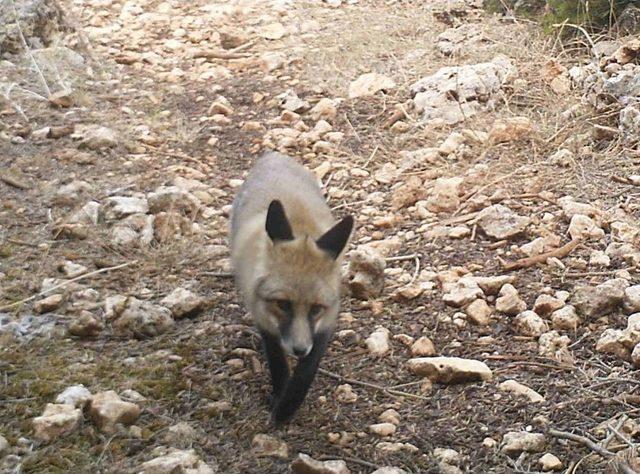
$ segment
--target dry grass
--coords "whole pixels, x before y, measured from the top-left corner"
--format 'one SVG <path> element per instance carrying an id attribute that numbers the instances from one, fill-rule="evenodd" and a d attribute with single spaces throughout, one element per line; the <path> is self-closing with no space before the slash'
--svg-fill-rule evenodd
<path id="1" fill-rule="evenodd" d="M 424 55 L 429 51 L 427 46 L 432 44 L 438 31 L 434 26 L 431 13 L 424 8 L 402 9 L 395 11 L 379 6 L 373 6 L 367 9 L 358 9 L 358 13 L 349 15 L 349 28 L 345 31 L 341 20 L 345 13 L 338 9 L 334 15 L 335 21 L 326 21 L 320 35 L 308 43 L 309 50 L 305 57 L 303 76 L 307 81 L 320 84 L 333 93 L 344 96 L 350 82 L 363 73 L 374 72 L 391 76 L 399 83 L 405 85 L 414 80 L 415 74 L 413 70 L 407 71 L 406 56 L 411 53 L 418 53 L 415 62 L 430 63 Z"/>
<path id="2" fill-rule="evenodd" d="M 143 430 L 142 439 L 135 439 L 125 430 L 113 437 L 102 435 L 87 421 L 78 433 L 25 455 L 24 472 L 127 472 L 152 457 L 169 425 L 187 420 L 202 433 L 193 445 L 206 462 L 219 464 L 225 472 L 287 472 L 287 462 L 254 457 L 250 446 L 253 435 L 263 431 L 288 441 L 292 453 L 302 451 L 313 456 L 348 459 L 351 472 L 371 472 L 371 465 L 396 465 L 415 473 L 439 472 L 431 453 L 435 447 L 452 447 L 467 456 L 462 466 L 470 472 L 535 471 L 537 457 L 515 460 L 480 446 L 487 435 L 499 440 L 505 431 L 522 430 L 544 415 L 552 427 L 586 434 L 598 423 L 622 413 L 637 413 L 638 407 L 620 396 L 639 392 L 628 365 L 593 352 L 599 325 L 571 334 L 575 365 L 540 357 L 534 340 L 516 340 L 506 317 L 489 328 L 468 327 L 461 329 L 439 322 L 439 316 L 451 314 L 435 291 L 408 302 L 391 297 L 392 287 L 382 296 L 383 312 L 374 314 L 370 303 L 343 298 L 343 311 L 353 317 L 351 324 L 342 319 L 340 329 L 351 329 L 364 338 L 380 323 L 394 334 L 429 335 L 442 355 L 486 359 L 490 364 L 498 382 L 512 377 L 542 393 L 548 401 L 536 406 L 500 392 L 495 384 L 440 386 L 423 395 L 415 377 L 404 368 L 410 350 L 394 341 L 392 354 L 380 361 L 370 358 L 362 344 L 335 340 L 321 366 L 333 374 L 363 382 L 353 386 L 360 399 L 352 405 L 339 404 L 333 393 L 340 381 L 321 372 L 295 422 L 280 431 L 268 425 L 268 380 L 262 358 L 244 360 L 249 371 L 239 377 L 226 363 L 235 348 L 259 349 L 259 342 L 229 280 L 201 276 L 202 271 L 219 270 L 203 251 L 204 243 L 223 244 L 227 220 L 218 215 L 207 223 L 207 234 L 140 249 L 112 245 L 105 225 L 86 241 L 52 241 L 46 209 L 47 190 L 36 187 L 29 194 L 11 188 L 4 199 L 12 208 L 26 207 L 24 214 L 0 211 L 0 222 L 7 230 L 5 236 L 28 235 L 32 244 L 51 243 L 47 251 L 2 241 L 0 255 L 6 265 L 2 299 L 11 302 L 33 294 L 44 277 L 54 276 L 56 263 L 67 257 L 91 267 L 139 260 L 139 264 L 125 272 L 105 274 L 86 282 L 101 291 L 101 298 L 114 294 L 162 296 L 178 286 L 189 285 L 213 303 L 203 315 L 178 322 L 173 330 L 153 340 L 117 341 L 108 331 L 95 342 L 61 338 L 28 345 L 0 338 L 0 390 L 10 401 L 12 410 L 0 410 L 0 420 L 11 443 L 30 431 L 30 420 L 67 385 L 84 382 L 92 391 L 133 388 L 149 398 L 138 424 Z M 451 129 L 426 128 L 411 109 L 407 121 L 414 127 L 405 134 L 394 134 L 383 126 L 397 103 L 408 99 L 408 84 L 446 64 L 470 64 L 489 60 L 500 52 L 516 59 L 523 84 L 506 87 L 496 112 L 481 113 L 455 128 L 489 129 L 496 117 L 528 116 L 538 130 L 531 140 L 498 145 L 472 145 L 468 154 L 456 159 L 444 158 L 415 170 L 444 176 L 463 175 L 477 163 L 489 167 L 479 179 L 470 180 L 464 193 L 504 191 L 509 207 L 534 217 L 559 210 L 552 202 L 534 198 L 507 198 L 546 190 L 592 200 L 615 201 L 608 175 L 633 169 L 619 159 L 634 152 L 615 142 L 595 143 L 593 154 L 579 153 L 570 169 L 551 167 L 547 157 L 573 135 L 592 129 L 591 123 L 609 124 L 616 111 L 586 112 L 567 121 L 559 113 L 580 100 L 578 90 L 561 97 L 552 92 L 539 73 L 551 54 L 570 65 L 578 51 L 562 48 L 555 38 L 541 35 L 532 23 L 507 24 L 494 17 L 476 24 L 491 39 L 485 48 L 464 50 L 448 60 L 431 51 L 408 57 L 418 50 L 430 51 L 436 35 L 447 27 L 435 21 L 426 4 L 407 7 L 368 2 L 361 7 L 308 7 L 326 28 L 318 37 L 307 39 L 311 52 L 284 74 L 302 75 L 301 91 L 322 83 L 330 96 L 344 95 L 350 81 L 363 72 L 374 71 L 391 75 L 400 86 L 390 95 L 343 102 L 333 126 L 347 136 L 333 156 L 319 155 L 307 162 L 313 167 L 328 158 L 344 170 L 356 164 L 373 172 L 386 163 L 399 161 L 399 151 L 439 145 Z M 80 120 L 112 120 L 129 136 L 136 136 L 130 128 L 141 121 L 166 141 L 144 155 L 132 157 L 124 146 L 101 156 L 95 167 L 62 166 L 39 148 L 12 148 L 7 156 L 33 173 L 34 182 L 75 178 L 95 180 L 105 189 L 147 191 L 171 181 L 170 165 L 187 165 L 207 174 L 204 182 L 227 193 L 215 198 L 210 207 L 218 210 L 232 199 L 228 180 L 244 175 L 262 135 L 242 132 L 235 125 L 218 129 L 219 144 L 212 150 L 206 144 L 211 132 L 197 124 L 217 95 L 208 84 L 188 84 L 182 95 L 161 81 L 156 85 L 161 104 L 145 95 L 149 78 L 132 69 L 123 84 L 142 93 L 126 97 L 98 84 L 92 93 L 99 106 L 87 111 Z M 492 276 L 501 270 L 496 256 L 513 257 L 511 248 L 496 249 L 485 239 L 454 241 L 419 237 L 405 240 L 398 255 L 421 254 L 420 268 L 441 272 L 462 265 Z M 266 123 L 280 113 L 277 107 L 251 102 L 254 91 L 274 98 L 291 84 L 265 80 L 261 73 L 247 73 L 218 84 L 234 106 L 234 120 L 249 119 Z M 381 411 L 392 406 L 400 412 L 402 422 L 393 440 L 415 444 L 422 454 L 385 454 L 375 447 L 380 441 L 365 431 Z M 563 271 L 537 267 L 518 272 L 518 286 L 529 307 L 545 286 L 567 290 L 590 277 L 568 279 Z M 333 178 L 331 185 L 350 191 L 343 201 L 356 214 L 364 213 L 368 193 L 391 188 L 348 175 Z M 578 461 L 589 453 L 583 446 L 550 442 L 549 449 L 566 461 Z M 406 233 L 423 222 L 404 209 L 402 225 L 381 231 L 386 238 Z M 217 399 L 233 403 L 230 413 L 213 415 L 204 407 Z M 604 462 L 591 456 L 580 463 L 589 472 L 602 472 Z M 410 277 L 416 269 L 414 260 L 389 262 Z M 354 438 L 343 445 L 328 442 L 329 433 L 352 433 Z M 60 119 L 46 107 L 28 111 L 44 120 Z M 48 144 L 47 152 L 75 145 L 67 138 Z M 147 115 L 124 117 L 120 109 L 124 104 Z M 392 387 L 423 398 L 408 398 L 377 388 Z M 579 247 L 570 258 L 588 259 L 588 249 Z M 182 358 L 173 362 L 157 354 L 163 349 Z M 357 238 L 367 240 L 374 229 L 363 226 Z M 621 327 L 623 315 L 613 315 L 608 324 Z M 483 344 L 478 338 L 491 334 L 494 340 Z M 393 213 L 384 201 L 378 211 Z M 531 235 L 509 243 L 525 244 Z"/>

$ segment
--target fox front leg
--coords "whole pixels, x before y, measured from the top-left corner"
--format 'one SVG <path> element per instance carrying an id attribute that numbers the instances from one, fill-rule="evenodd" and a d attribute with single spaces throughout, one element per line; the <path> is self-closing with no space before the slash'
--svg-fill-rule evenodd
<path id="1" fill-rule="evenodd" d="M 287 360 L 280 343 L 279 338 L 265 332 L 261 332 L 263 343 L 268 365 L 270 371 L 272 383 L 272 403 L 276 402 L 280 396 L 289 378 L 289 368 Z"/>
<path id="2" fill-rule="evenodd" d="M 281 396 L 276 402 L 272 416 L 276 425 L 279 425 L 289 420 L 295 413 L 301 405 L 313 381 L 321 359 L 327 347 L 331 335 L 330 331 L 317 334 L 314 338 L 313 348 L 309 354 L 300 360 L 292 376 L 289 380 L 284 391 Z"/>

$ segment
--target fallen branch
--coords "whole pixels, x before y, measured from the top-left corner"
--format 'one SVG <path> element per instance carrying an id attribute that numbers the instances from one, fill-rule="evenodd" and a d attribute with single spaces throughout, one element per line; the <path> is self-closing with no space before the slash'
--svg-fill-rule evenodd
<path id="1" fill-rule="evenodd" d="M 93 271 L 63 282 L 61 283 L 22 300 L 0 307 L 0 311 L 4 311 L 11 308 L 33 300 L 41 296 L 43 296 L 55 290 L 66 286 L 74 282 L 85 279 L 91 276 L 127 267 L 136 264 L 137 260 L 111 267 L 108 267 Z"/>
<path id="2" fill-rule="evenodd" d="M 587 438 L 583 436 L 567 432 L 557 430 L 553 429 L 549 429 L 548 434 L 557 438 L 572 440 L 582 444 L 589 448 L 594 452 L 606 458 L 615 456 L 615 454 L 599 445 Z"/>
<path id="3" fill-rule="evenodd" d="M 560 259 L 565 257 L 575 249 L 582 241 L 581 239 L 576 239 L 571 241 L 563 246 L 548 252 L 530 257 L 525 258 L 511 262 L 502 262 L 504 272 L 505 271 L 510 271 L 534 266 L 540 263 L 544 263 L 548 258 L 556 258 Z"/>
<path id="4" fill-rule="evenodd" d="M 417 395 L 410 393 L 392 389 L 379 385 L 367 382 L 360 381 L 355 379 L 347 378 L 333 372 L 328 371 L 324 369 L 318 369 L 318 372 L 322 374 L 343 382 L 364 387 L 371 388 L 381 391 L 389 395 L 393 396 L 397 396 L 413 398 L 423 400 L 428 400 L 428 398 L 423 396 Z"/>

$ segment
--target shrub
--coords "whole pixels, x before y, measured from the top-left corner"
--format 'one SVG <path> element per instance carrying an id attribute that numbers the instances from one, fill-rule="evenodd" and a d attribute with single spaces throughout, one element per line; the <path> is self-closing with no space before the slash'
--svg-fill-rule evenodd
<path id="1" fill-rule="evenodd" d="M 484 0 L 484 7 L 489 11 L 495 13 L 515 13 L 518 15 L 528 17 L 536 16 L 543 13 L 547 4 L 547 0 Z"/>
<path id="2" fill-rule="evenodd" d="M 510 12 L 527 17 L 542 17 L 542 22 L 548 29 L 554 24 L 566 22 L 578 25 L 592 31 L 600 30 L 609 28 L 615 24 L 616 20 L 622 13 L 627 6 L 637 4 L 638 0 L 485 0 L 485 7 L 488 11 L 504 13 Z"/>
<path id="3" fill-rule="evenodd" d="M 582 26 L 590 30 L 600 30 L 612 27 L 615 23 L 617 18 L 624 10 L 627 6 L 637 2 L 637 0 L 548 0 L 548 12 L 545 16 L 545 24 L 550 25 L 556 23 L 561 23 L 565 21 Z"/>

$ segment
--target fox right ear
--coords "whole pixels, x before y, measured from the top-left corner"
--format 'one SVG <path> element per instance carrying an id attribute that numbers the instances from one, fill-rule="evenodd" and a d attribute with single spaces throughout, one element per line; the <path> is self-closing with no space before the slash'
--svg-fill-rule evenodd
<path id="1" fill-rule="evenodd" d="M 272 200 L 268 209 L 265 226 L 267 234 L 273 242 L 293 240 L 294 239 L 291 227 L 285 213 L 282 203 L 278 200 Z"/>
<path id="2" fill-rule="evenodd" d="M 337 259 L 340 254 L 341 254 L 349 239 L 353 230 L 354 220 L 352 216 L 347 216 L 329 230 L 316 241 L 317 246 L 328 253 L 333 259 Z"/>

